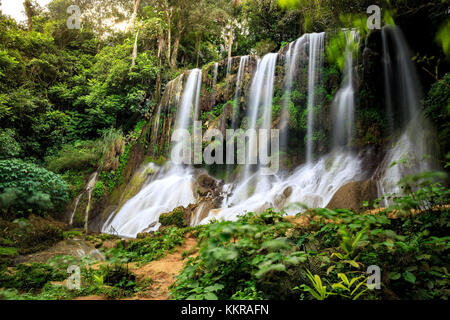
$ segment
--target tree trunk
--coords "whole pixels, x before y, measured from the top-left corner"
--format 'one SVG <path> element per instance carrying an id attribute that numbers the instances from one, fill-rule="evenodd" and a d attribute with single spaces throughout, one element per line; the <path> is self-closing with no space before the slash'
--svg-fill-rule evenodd
<path id="1" fill-rule="evenodd" d="M 141 1 L 142 0 L 135 0 L 134 9 L 131 19 L 128 29 L 134 31 L 136 18 L 138 13 L 139 8 Z"/>
<path id="2" fill-rule="evenodd" d="M 138 47 L 137 49 L 138 45 L 138 41 L 139 31 L 137 31 L 135 39 L 133 51 L 132 56 L 132 63 L 131 65 L 132 67 L 135 66 L 136 62 Z"/>
<path id="3" fill-rule="evenodd" d="M 167 18 L 168 24 L 168 38 L 167 45 L 168 43 L 167 58 L 168 62 L 170 63 L 171 55 L 171 20 L 173 8 L 168 8 L 166 11 Z"/>
<path id="4" fill-rule="evenodd" d="M 183 23 L 181 13 L 178 21 L 178 30 L 177 35 L 174 42 L 173 49 L 170 62 L 170 67 L 173 68 L 177 65 L 178 49 L 179 49 L 180 41 L 183 30 Z"/>
<path id="5" fill-rule="evenodd" d="M 228 58 L 231 58 L 232 57 L 232 53 L 233 37 L 233 27 L 231 23 L 230 25 L 230 29 L 228 45 Z"/>

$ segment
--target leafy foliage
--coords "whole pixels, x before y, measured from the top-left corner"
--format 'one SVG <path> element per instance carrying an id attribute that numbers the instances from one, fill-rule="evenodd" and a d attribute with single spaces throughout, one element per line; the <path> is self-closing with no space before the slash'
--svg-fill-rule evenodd
<path id="1" fill-rule="evenodd" d="M 57 175 L 31 163 L 16 159 L 10 160 L 0 160 L 0 201 L 1 207 L 7 210 L 12 209 L 22 212 L 28 211 L 29 209 L 33 210 L 37 213 L 43 213 L 61 208 L 68 200 L 68 188 L 64 181 Z"/>
<path id="2" fill-rule="evenodd" d="M 314 209 L 300 215 L 309 216 L 310 224 L 305 227 L 297 227 L 284 220 L 282 213 L 276 213 L 271 210 L 258 214 L 250 213 L 243 216 L 236 222 L 215 222 L 206 226 L 200 235 L 200 251 L 197 257 L 191 258 L 170 291 L 175 299 L 229 299 L 238 297 L 242 299 L 360 299 L 400 298 L 405 299 L 448 299 L 448 293 L 445 288 L 448 284 L 448 254 L 449 246 L 448 227 L 449 211 L 447 207 L 448 189 L 423 179 L 424 175 L 408 177 L 407 181 L 421 181 L 416 189 L 404 188 L 410 192 L 405 196 L 392 196 L 393 205 L 386 209 L 380 209 L 375 213 L 356 213 L 346 210 Z M 371 265 L 381 266 L 384 277 L 389 276 L 390 280 L 382 283 L 382 290 L 373 290 L 367 284 L 366 268 Z"/>

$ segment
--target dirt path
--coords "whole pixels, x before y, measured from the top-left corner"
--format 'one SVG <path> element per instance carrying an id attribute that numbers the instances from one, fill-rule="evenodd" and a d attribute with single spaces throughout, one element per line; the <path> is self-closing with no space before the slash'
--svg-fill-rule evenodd
<path id="1" fill-rule="evenodd" d="M 183 258 L 181 253 L 194 249 L 197 244 L 197 239 L 187 235 L 184 245 L 178 248 L 172 253 L 159 260 L 151 262 L 145 265 L 139 266 L 134 263 L 129 265 L 131 272 L 136 275 L 137 279 L 140 281 L 144 281 L 147 279 L 151 279 L 151 283 L 145 291 L 138 292 L 136 295 L 127 299 L 136 300 L 165 300 L 170 299 L 168 295 L 169 291 L 168 289 L 174 282 L 176 277 L 181 271 L 188 257 Z M 198 253 L 194 252 L 189 256 L 192 257 Z"/>
<path id="2" fill-rule="evenodd" d="M 181 271 L 185 263 L 189 257 L 196 256 L 197 252 L 193 250 L 197 244 L 197 239 L 188 234 L 187 234 L 184 244 L 176 249 L 175 251 L 167 255 L 159 260 L 153 261 L 147 264 L 141 265 L 137 263 L 129 263 L 129 269 L 136 277 L 140 283 L 147 281 L 150 282 L 146 289 L 135 294 L 134 296 L 123 299 L 126 300 L 169 300 L 169 292 L 168 288 L 174 283 L 176 277 Z M 74 300 L 106 300 L 106 298 L 101 296 L 89 296 L 85 297 L 78 297 Z M 194 251 L 187 257 L 183 258 L 183 251 Z M 99 268 L 102 263 L 98 263 L 100 264 L 93 266 L 94 269 Z"/>

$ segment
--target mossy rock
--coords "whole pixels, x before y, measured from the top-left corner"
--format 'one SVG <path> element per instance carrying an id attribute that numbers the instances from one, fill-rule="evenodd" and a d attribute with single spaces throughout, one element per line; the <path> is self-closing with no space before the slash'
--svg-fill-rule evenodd
<path id="1" fill-rule="evenodd" d="M 187 226 L 184 218 L 184 210 L 182 207 L 178 207 L 171 212 L 161 214 L 159 218 L 159 222 L 160 222 L 162 226 L 176 226 L 180 228 L 186 227 Z"/>

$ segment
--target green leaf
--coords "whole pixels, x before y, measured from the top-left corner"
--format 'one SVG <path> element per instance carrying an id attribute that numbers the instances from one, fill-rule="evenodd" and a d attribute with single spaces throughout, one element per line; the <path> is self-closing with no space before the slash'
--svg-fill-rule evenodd
<path id="1" fill-rule="evenodd" d="M 403 279 L 413 284 L 415 283 L 416 279 L 415 275 L 410 272 L 407 271 L 403 273 Z"/>
<path id="2" fill-rule="evenodd" d="M 206 300 L 218 300 L 218 298 L 214 293 L 210 292 L 209 292 L 207 293 L 206 293 L 204 297 L 205 297 Z"/>
<path id="3" fill-rule="evenodd" d="M 401 275 L 400 273 L 396 272 L 390 272 L 389 275 L 389 279 L 393 280 L 397 280 L 400 279 Z"/>

